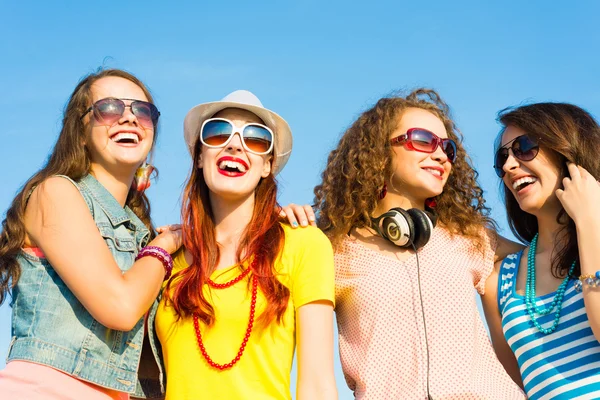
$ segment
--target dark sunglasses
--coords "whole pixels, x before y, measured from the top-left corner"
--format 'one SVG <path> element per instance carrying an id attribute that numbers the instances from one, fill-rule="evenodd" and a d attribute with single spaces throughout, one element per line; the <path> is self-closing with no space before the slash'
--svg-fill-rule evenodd
<path id="1" fill-rule="evenodd" d="M 273 133 L 271 129 L 259 123 L 248 123 L 239 129 L 235 127 L 232 121 L 222 118 L 210 118 L 203 122 L 200 133 L 200 140 L 205 146 L 213 148 L 219 148 L 227 146 L 236 133 L 240 133 L 241 141 L 244 148 L 248 151 L 255 154 L 262 155 L 270 153 L 273 148 Z"/>
<path id="2" fill-rule="evenodd" d="M 96 102 L 81 115 L 81 119 L 92 110 L 95 120 L 103 124 L 111 125 L 118 121 L 123 115 L 127 107 L 129 107 L 140 123 L 145 128 L 154 128 L 157 124 L 160 113 L 154 104 L 148 102 L 132 99 L 104 98 Z M 124 100 L 132 102 L 128 105 L 125 104 Z"/>
<path id="3" fill-rule="evenodd" d="M 510 141 L 498 149 L 496 152 L 494 160 L 494 168 L 497 175 L 501 178 L 503 178 L 505 174 L 503 167 L 507 160 L 509 155 L 509 148 L 511 149 L 513 154 L 518 160 L 525 161 L 531 161 L 539 154 L 539 145 L 536 140 L 526 135 L 521 135 Z"/>
<path id="4" fill-rule="evenodd" d="M 441 147 L 451 163 L 454 163 L 456 159 L 457 146 L 453 139 L 442 139 L 433 133 L 425 129 L 419 128 L 412 128 L 406 131 L 408 133 L 390 139 L 390 143 L 393 145 L 399 145 L 406 144 L 406 147 L 411 150 L 428 153 L 434 153 L 438 147 Z"/>

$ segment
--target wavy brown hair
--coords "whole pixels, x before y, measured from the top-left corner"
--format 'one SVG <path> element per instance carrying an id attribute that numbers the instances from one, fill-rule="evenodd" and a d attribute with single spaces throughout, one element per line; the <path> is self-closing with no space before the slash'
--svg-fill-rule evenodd
<path id="1" fill-rule="evenodd" d="M 176 274 L 170 279 L 164 292 L 166 301 L 171 302 L 179 318 L 197 313 L 199 319 L 208 325 L 213 325 L 215 318 L 214 309 L 205 296 L 202 289 L 218 264 L 220 257 L 220 248 L 216 239 L 214 217 L 209 197 L 209 190 L 204 178 L 202 169 L 196 167 L 199 163 L 202 147 L 201 140 L 197 140 L 194 149 L 192 170 L 184 191 L 184 198 L 182 210 L 183 244 L 192 257 L 192 264 Z M 289 301 L 290 290 L 276 278 L 275 263 L 284 245 L 284 231 L 279 222 L 279 206 L 276 199 L 277 185 L 272 173 L 265 178 L 261 178 L 256 188 L 253 215 L 243 234 L 237 253 L 239 269 L 243 271 L 242 266 L 253 260 L 251 273 L 258 278 L 258 285 L 268 301 L 266 308 L 258 320 L 264 327 L 275 319 L 280 323 Z"/>
<path id="2" fill-rule="evenodd" d="M 319 225 L 329 237 L 336 247 L 344 236 L 352 229 L 370 226 L 370 219 L 378 203 L 378 195 L 385 182 L 391 179 L 393 172 L 392 168 L 393 152 L 390 143 L 390 136 L 397 129 L 403 113 L 407 108 L 419 108 L 431 112 L 442 121 L 450 138 L 455 140 L 457 145 L 457 155 L 443 193 L 434 199 L 437 204 L 435 208 L 439 223 L 443 224 L 452 234 L 459 234 L 473 239 L 476 246 L 483 250 L 482 245 L 486 239 L 484 227 L 496 227 L 489 215 L 489 209 L 485 204 L 483 193 L 477 182 L 478 175 L 462 145 L 462 135 L 451 118 L 450 109 L 435 90 L 419 88 L 404 96 L 394 96 L 381 98 L 372 108 L 362 113 L 354 123 L 343 134 L 337 147 L 329 155 L 327 165 L 322 175 L 322 183 L 315 188 L 315 203 L 319 213 Z"/>
<path id="3" fill-rule="evenodd" d="M 86 137 L 89 132 L 89 124 L 83 122 L 82 115 L 92 104 L 91 86 L 97 81 L 105 77 L 119 77 L 129 80 L 141 88 L 149 101 L 154 102 L 150 92 L 140 80 L 128 72 L 117 69 L 105 69 L 88 75 L 82 78 L 72 93 L 64 110 L 61 131 L 45 165 L 27 181 L 18 192 L 6 214 L 0 235 L 0 305 L 12 288 L 17 284 L 21 271 L 17 258 L 25 242 L 26 232 L 24 221 L 24 216 L 28 198 L 31 191 L 46 179 L 55 175 L 65 175 L 74 180 L 78 180 L 90 173 L 91 162 L 89 152 L 86 146 Z M 127 198 L 126 203 L 153 233 L 150 217 L 150 206 L 146 195 L 131 189 Z M 155 126 L 153 147 L 157 139 L 157 126 Z"/>
<path id="4" fill-rule="evenodd" d="M 555 161 L 561 177 L 569 176 L 567 161 L 572 162 L 584 168 L 598 180 L 600 176 L 600 127 L 595 119 L 587 111 L 573 104 L 547 102 L 507 108 L 499 112 L 498 119 L 503 126 L 497 138 L 495 148 L 499 148 L 502 135 L 507 126 L 518 127 L 537 140 L 541 150 L 550 153 L 549 159 Z M 575 223 L 563 208 L 556 217 L 557 222 L 561 225 L 553 251 L 552 264 L 552 274 L 558 278 L 565 277 L 574 259 L 580 261 Z M 504 194 L 508 221 L 511 229 L 517 238 L 526 243 L 530 242 L 538 231 L 538 225 L 536 217 L 522 210 L 510 190 L 501 181 L 501 190 Z M 581 275 L 579 261 L 574 270 L 575 277 Z"/>

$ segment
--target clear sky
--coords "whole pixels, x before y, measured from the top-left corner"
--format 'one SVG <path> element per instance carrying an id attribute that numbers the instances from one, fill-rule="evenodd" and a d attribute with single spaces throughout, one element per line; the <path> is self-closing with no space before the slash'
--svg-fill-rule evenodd
<path id="1" fill-rule="evenodd" d="M 546 1 L 514 1 L 492 2 L 473 1 L 379 2 L 317 1 L 313 0 L 245 2 L 163 1 L 128 2 L 16 1 L 0 0 L 0 116 L 4 122 L 0 134 L 0 212 L 3 216 L 18 188 L 43 164 L 58 134 L 63 106 L 79 79 L 100 66 L 123 68 L 134 73 L 150 86 L 162 115 L 155 165 L 160 169 L 160 178 L 149 190 L 155 223 L 164 224 L 178 221 L 181 188 L 191 165 L 183 139 L 182 124 L 186 112 L 197 103 L 218 100 L 235 89 L 251 89 L 265 105 L 285 117 L 291 126 L 295 140 L 292 157 L 280 177 L 280 203 L 310 203 L 327 156 L 346 127 L 380 97 L 396 90 L 423 86 L 435 88 L 450 105 L 476 167 L 490 208 L 506 235 L 510 237 L 497 189 L 499 183 L 492 169 L 493 140 L 500 127 L 495 120 L 497 112 L 507 106 L 534 101 L 566 101 L 581 105 L 597 117 L 600 112 L 600 31 L 598 27 L 600 3 L 593 1 L 552 2 Z M 0 307 L 0 369 L 10 338 L 10 308 L 5 304 Z M 341 400 L 352 398 L 344 383 L 339 362 L 335 364 Z"/>

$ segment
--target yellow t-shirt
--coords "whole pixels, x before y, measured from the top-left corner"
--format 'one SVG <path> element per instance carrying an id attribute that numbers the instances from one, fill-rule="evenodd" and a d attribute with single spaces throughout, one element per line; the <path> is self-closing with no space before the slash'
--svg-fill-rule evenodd
<path id="1" fill-rule="evenodd" d="M 290 299 L 281 324 L 273 321 L 266 329 L 260 329 L 255 324 L 242 357 L 232 368 L 222 371 L 210 366 L 201 354 L 197 341 L 192 317 L 177 319 L 172 307 L 165 306 L 164 297 L 159 306 L 155 322 L 156 331 L 162 346 L 167 378 L 166 400 L 201 399 L 254 399 L 290 399 L 290 375 L 296 340 L 295 314 L 298 307 L 314 301 L 323 300 L 334 302 L 334 275 L 333 252 L 329 241 L 321 231 L 313 227 L 292 229 L 283 224 L 285 235 L 285 245 L 276 263 L 279 281 L 290 289 Z M 202 338 L 207 352 L 214 362 L 221 364 L 230 363 L 237 354 L 247 329 L 251 300 L 250 276 L 226 289 L 216 289 L 204 286 L 204 294 L 215 310 L 215 324 L 209 328 L 200 321 Z M 218 283 L 228 282 L 240 274 L 241 268 L 232 267 L 213 272 L 211 279 Z M 255 322 L 264 309 L 266 300 L 259 287 L 257 297 Z M 178 253 L 174 260 L 174 272 L 189 267 L 182 252 Z"/>

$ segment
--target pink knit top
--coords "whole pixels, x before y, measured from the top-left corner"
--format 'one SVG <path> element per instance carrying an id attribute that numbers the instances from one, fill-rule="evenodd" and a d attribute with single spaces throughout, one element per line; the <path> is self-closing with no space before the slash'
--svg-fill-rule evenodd
<path id="1" fill-rule="evenodd" d="M 426 324 L 429 359 L 429 391 L 434 399 L 488 399 L 508 400 L 525 398 L 523 393 L 508 375 L 496 357 L 476 303 L 475 290 L 482 294 L 486 280 L 492 271 L 496 240 L 487 243 L 484 254 L 472 247 L 469 239 L 456 235 L 452 238 L 448 231 L 437 227 L 430 241 L 418 254 L 423 302 L 422 311 L 417 280 L 417 261 L 414 255 L 402 262 L 367 247 L 355 239 L 346 238 L 336 253 L 336 314 L 338 323 L 340 352 L 345 378 L 357 399 L 426 399 L 427 356 L 423 312 Z"/>

